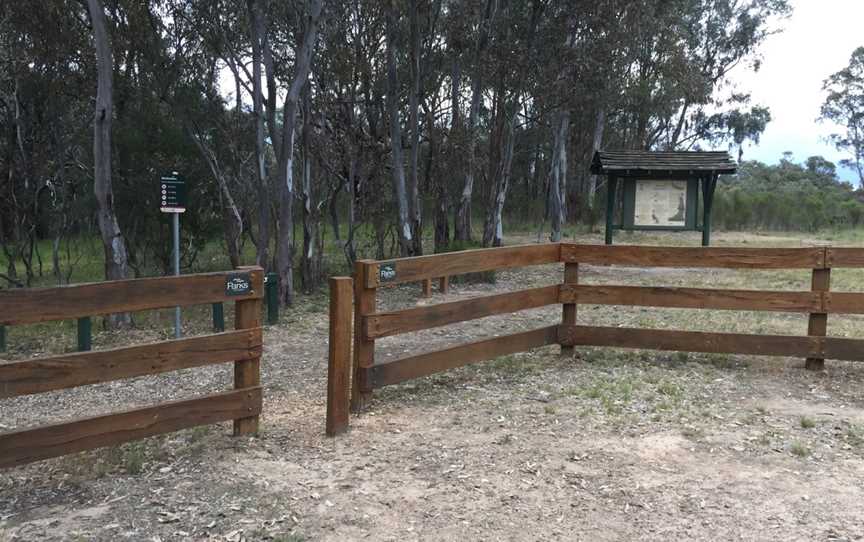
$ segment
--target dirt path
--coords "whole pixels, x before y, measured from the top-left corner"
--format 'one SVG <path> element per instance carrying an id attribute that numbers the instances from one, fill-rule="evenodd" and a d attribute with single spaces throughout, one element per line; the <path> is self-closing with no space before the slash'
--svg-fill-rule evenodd
<path id="1" fill-rule="evenodd" d="M 864 367 L 830 361 L 824 375 L 802 371 L 800 360 L 582 349 L 575 360 L 561 359 L 553 347 L 475 365 L 377 392 L 369 411 L 353 419 L 350 433 L 334 440 L 323 437 L 327 320 L 319 302 L 285 317 L 282 325 L 268 329 L 262 377 L 267 389 L 261 437 L 235 440 L 224 423 L 0 473 L 0 540 L 633 540 L 707 539 L 720 540 L 856 540 L 864 538 L 864 398 Z M 228 368 L 113 384 L 101 390 L 112 395 L 62 395 L 63 412 L 54 408 L 62 396 L 2 403 L 0 421 L 11 428 L 111 407 L 106 401 L 181 396 L 228 384 Z M 380 359 L 559 321 L 561 307 L 552 307 L 379 341 Z M 579 319 L 670 326 L 737 328 L 745 325 L 733 314 L 716 321 L 696 320 L 687 312 L 614 311 L 587 307 Z M 559 281 L 560 265 L 500 274 L 497 285 L 454 285 L 450 300 Z M 633 283 L 655 280 L 648 274 L 585 269 L 586 281 Z M 420 303 L 416 286 L 383 293 L 383 307 Z M 757 321 L 758 331 L 798 332 L 797 323 L 783 318 Z M 697 277 L 695 284 L 744 280 L 733 275 Z M 839 328 L 853 337 L 861 321 L 851 320 Z M 667 283 L 691 278 L 662 275 Z M 770 276 L 765 282 L 787 281 L 785 276 Z"/>

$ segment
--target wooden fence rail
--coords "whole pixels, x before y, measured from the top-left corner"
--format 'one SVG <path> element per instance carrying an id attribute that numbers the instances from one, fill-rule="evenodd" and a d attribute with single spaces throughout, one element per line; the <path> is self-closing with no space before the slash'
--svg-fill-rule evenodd
<path id="1" fill-rule="evenodd" d="M 264 271 L 256 266 L 235 271 L 150 279 L 139 279 L 30 290 L 0 290 L 0 324 L 21 324 L 195 304 L 235 301 L 235 330 L 202 336 L 92 352 L 85 352 L 0 364 L 0 399 L 64 389 L 226 362 L 234 362 L 234 390 L 227 392 L 52 425 L 0 434 L 0 469 L 205 424 L 234 420 L 234 435 L 256 433 L 262 405 L 260 381 L 260 359 L 263 341 L 261 323 Z"/>
<path id="2" fill-rule="evenodd" d="M 567 356 L 578 346 L 601 346 L 695 352 L 798 357 L 805 358 L 807 369 L 822 369 L 825 359 L 864 360 L 864 340 L 829 337 L 827 331 L 829 313 L 864 314 L 864 293 L 830 291 L 831 267 L 864 268 L 864 249 L 823 247 L 781 248 L 658 247 L 581 245 L 572 242 L 476 250 L 396 260 L 356 262 L 354 275 L 353 362 L 348 351 L 339 351 L 340 367 L 352 363 L 351 409 L 360 411 L 375 389 L 472 363 L 556 343 Z M 763 335 L 592 326 L 578 324 L 578 304 L 800 313 L 809 316 L 807 336 Z M 579 284 L 579 266 L 596 266 L 714 268 L 765 270 L 811 269 L 812 287 L 809 291 L 767 291 L 757 290 Z M 564 262 L 562 284 L 392 311 L 377 310 L 377 288 L 417 281 L 427 284 L 437 277 Z M 375 339 L 443 326 L 475 319 L 561 303 L 561 324 L 483 340 L 384 362 L 375 361 Z M 340 311 L 349 310 L 343 294 Z M 339 431 L 348 427 L 347 412 Z M 344 333 L 349 333 L 349 323 L 343 323 Z"/>

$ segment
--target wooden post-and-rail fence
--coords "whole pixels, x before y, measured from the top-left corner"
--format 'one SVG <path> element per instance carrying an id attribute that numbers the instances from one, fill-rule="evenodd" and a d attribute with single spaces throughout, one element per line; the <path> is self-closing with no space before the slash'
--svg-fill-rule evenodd
<path id="1" fill-rule="evenodd" d="M 803 357 L 809 370 L 822 369 L 825 359 L 864 361 L 864 340 L 827 336 L 828 313 L 864 314 L 864 293 L 830 291 L 831 268 L 864 268 L 864 249 L 825 247 L 781 248 L 661 247 L 582 245 L 571 243 L 553 243 L 477 250 L 383 261 L 357 261 L 353 276 L 353 301 L 347 293 L 352 287 L 352 278 L 340 278 L 331 283 L 331 325 L 330 375 L 338 375 L 328 389 L 328 434 L 334 435 L 348 428 L 348 410 L 361 411 L 375 389 L 484 360 L 557 343 L 566 356 L 577 346 L 602 346 L 690 352 Z M 579 325 L 577 320 L 578 304 L 750 311 L 793 312 L 809 315 L 808 335 L 762 335 Z M 773 291 L 579 284 L 579 266 L 762 269 L 807 269 L 812 271 L 811 291 Z M 553 263 L 564 263 L 562 284 L 392 311 L 378 311 L 376 299 L 378 288 L 441 277 Z M 555 304 L 562 304 L 562 323 L 383 362 L 375 362 L 375 339 Z M 335 349 L 332 343 L 334 336 L 339 343 Z"/>
<path id="2" fill-rule="evenodd" d="M 235 435 L 257 433 L 262 404 L 260 376 L 260 358 L 262 350 L 262 325 L 263 271 L 258 267 L 247 267 L 236 271 L 95 283 L 52 288 L 21 290 L 0 290 L 0 325 L 15 325 L 190 305 L 235 301 L 235 330 L 219 333 L 143 345 L 69 354 L 0 364 L 0 400 L 15 397 L 229 362 L 234 363 L 234 389 L 230 391 L 47 426 L 0 433 L 0 469 L 201 425 L 233 420 Z"/>

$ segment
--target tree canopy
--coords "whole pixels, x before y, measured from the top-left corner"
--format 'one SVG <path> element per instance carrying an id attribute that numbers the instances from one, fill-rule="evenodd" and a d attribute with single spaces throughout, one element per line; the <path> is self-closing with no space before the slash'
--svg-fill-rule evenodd
<path id="1" fill-rule="evenodd" d="M 257 263 L 282 274 L 282 300 L 291 303 L 296 272 L 300 289 L 313 290 L 326 274 L 325 243 L 337 242 L 349 264 L 359 257 L 450 250 L 452 243 L 497 245 L 513 222 L 546 228 L 554 240 L 567 222 L 593 222 L 604 181 L 588 173 L 591 155 L 598 147 L 657 150 L 738 147 L 758 138 L 771 118 L 769 110 L 729 84 L 728 75 L 735 66 L 759 69 L 759 47 L 791 10 L 786 0 L 560 0 L 296 0 L 289 2 L 266 0 L 45 0 L 27 4 L 7 2 L 0 5 L 0 131 L 0 247 L 10 262 L 23 262 L 27 277 L 17 277 L 14 264 L 5 271 L 11 280 L 28 282 L 41 272 L 40 239 L 53 240 L 52 269 L 57 281 L 64 281 L 64 250 L 97 230 L 100 184 L 94 148 L 94 112 L 99 68 L 91 6 L 101 5 L 112 54 L 110 169 L 114 207 L 131 274 L 169 272 L 169 222 L 158 212 L 156 182 L 163 171 L 180 170 L 191 183 L 190 209 L 183 217 L 183 267 L 194 268 L 208 240 L 220 239 L 231 265 L 248 264 L 251 246 Z M 848 87 L 845 76 L 837 76 L 837 92 Z"/>

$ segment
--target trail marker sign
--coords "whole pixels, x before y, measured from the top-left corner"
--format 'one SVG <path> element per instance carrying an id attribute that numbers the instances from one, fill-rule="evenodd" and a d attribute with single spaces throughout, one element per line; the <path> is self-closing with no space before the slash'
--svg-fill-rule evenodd
<path id="1" fill-rule="evenodd" d="M 186 179 L 176 171 L 160 176 L 159 189 L 160 212 L 170 213 L 172 217 L 173 255 L 174 271 L 175 276 L 180 276 L 180 233 L 179 214 L 185 212 L 187 204 Z M 181 309 L 178 305 L 175 309 L 175 337 L 179 339 L 182 335 L 181 324 Z"/>
<path id="2" fill-rule="evenodd" d="M 186 182 L 184 177 L 176 172 L 171 173 L 160 176 L 160 211 L 164 213 L 181 213 L 185 212 L 187 204 L 187 199 Z"/>

